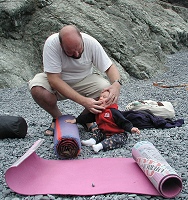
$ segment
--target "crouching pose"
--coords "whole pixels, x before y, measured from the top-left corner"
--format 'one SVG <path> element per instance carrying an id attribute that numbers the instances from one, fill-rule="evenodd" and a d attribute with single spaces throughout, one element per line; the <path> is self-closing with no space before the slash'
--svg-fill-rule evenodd
<path id="1" fill-rule="evenodd" d="M 104 151 L 109 150 L 110 150 L 122 147 L 126 142 L 128 137 L 126 132 L 135 133 L 140 134 L 140 130 L 137 128 L 132 126 L 134 125 L 122 115 L 121 111 L 118 110 L 118 105 L 116 104 L 107 105 L 106 100 L 108 99 L 109 93 L 108 91 L 103 91 L 100 96 L 101 106 L 104 106 L 105 108 L 102 112 L 98 114 L 88 113 L 84 115 L 80 115 L 76 118 L 71 120 L 71 119 L 66 120 L 66 122 L 71 123 L 77 123 L 81 124 L 86 123 L 96 122 L 98 126 L 98 128 L 96 127 L 92 129 L 93 134 L 91 138 L 87 140 L 82 140 L 81 143 L 86 146 L 92 146 L 93 150 L 97 152 L 103 149 Z"/>

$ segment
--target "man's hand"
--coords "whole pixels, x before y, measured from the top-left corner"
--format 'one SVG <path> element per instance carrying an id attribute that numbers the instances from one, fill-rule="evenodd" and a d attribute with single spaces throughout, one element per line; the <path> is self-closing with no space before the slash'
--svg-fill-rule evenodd
<path id="1" fill-rule="evenodd" d="M 100 113 L 102 112 L 100 111 L 104 109 L 104 107 L 103 106 L 99 106 L 103 103 L 99 101 L 97 101 L 92 98 L 85 97 L 81 95 L 72 88 L 65 82 L 62 80 L 61 79 L 60 74 L 54 74 L 48 73 L 48 79 L 52 87 L 56 90 L 61 94 L 69 99 L 70 99 L 83 106 L 91 112 L 95 114 Z"/>
<path id="2" fill-rule="evenodd" d="M 92 113 L 96 114 L 101 113 L 104 108 L 105 110 L 105 107 L 101 106 L 102 102 L 100 101 L 96 101 L 96 100 L 92 98 L 88 98 L 86 97 L 83 104 L 82 105 Z"/>
<path id="3" fill-rule="evenodd" d="M 120 87 L 121 87 L 119 83 L 117 82 L 115 82 L 107 88 L 106 88 L 102 91 L 109 91 L 109 96 L 107 100 L 106 99 L 106 104 L 109 105 L 113 104 L 118 102 L 118 100 L 120 93 Z"/>

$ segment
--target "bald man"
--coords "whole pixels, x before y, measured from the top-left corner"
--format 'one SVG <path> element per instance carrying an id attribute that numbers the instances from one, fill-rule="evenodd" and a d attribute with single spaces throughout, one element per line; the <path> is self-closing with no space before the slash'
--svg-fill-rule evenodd
<path id="1" fill-rule="evenodd" d="M 45 131 L 44 135 L 53 135 L 54 123 L 55 119 L 61 116 L 62 114 L 57 105 L 57 101 L 62 100 L 69 99 L 81 105 L 85 108 L 84 113 L 91 112 L 95 114 L 100 113 L 104 108 L 101 104 L 103 103 L 97 100 L 102 90 L 108 90 L 110 93 L 107 103 L 117 103 L 120 92 L 120 88 L 121 84 L 120 75 L 116 66 L 112 62 L 98 41 L 87 34 L 80 32 L 76 26 L 72 25 L 66 25 L 61 29 L 59 33 L 56 33 L 48 37 L 44 45 L 43 52 L 43 60 L 44 72 L 36 75 L 29 83 L 29 88 L 33 98 L 37 104 L 51 115 L 53 119 L 49 128 Z M 104 79 L 102 76 L 93 73 L 93 67 L 95 67 L 101 72 L 106 74 L 109 80 Z M 83 126 L 90 128 L 92 124 L 88 124 Z"/>

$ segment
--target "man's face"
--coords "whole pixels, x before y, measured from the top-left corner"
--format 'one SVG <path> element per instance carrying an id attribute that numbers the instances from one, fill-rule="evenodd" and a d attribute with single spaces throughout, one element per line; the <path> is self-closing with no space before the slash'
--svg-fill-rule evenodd
<path id="1" fill-rule="evenodd" d="M 81 56 L 84 50 L 84 44 L 82 39 L 81 38 L 80 42 L 78 42 L 74 44 L 70 45 L 72 44 L 68 45 L 61 45 L 64 52 L 67 56 L 75 59 L 79 59 Z"/>

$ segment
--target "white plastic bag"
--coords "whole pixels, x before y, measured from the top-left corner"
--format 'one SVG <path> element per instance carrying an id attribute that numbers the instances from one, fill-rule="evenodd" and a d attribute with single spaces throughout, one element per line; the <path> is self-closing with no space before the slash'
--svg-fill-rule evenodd
<path id="1" fill-rule="evenodd" d="M 143 100 L 141 101 L 135 101 L 130 103 L 126 106 L 126 110 L 131 110 L 135 111 L 142 110 L 148 110 L 153 114 L 156 116 L 163 117 L 164 119 L 169 118 L 167 119 L 171 119 L 175 117 L 175 112 L 173 106 L 170 102 L 164 101 L 159 102 L 150 100 Z"/>

